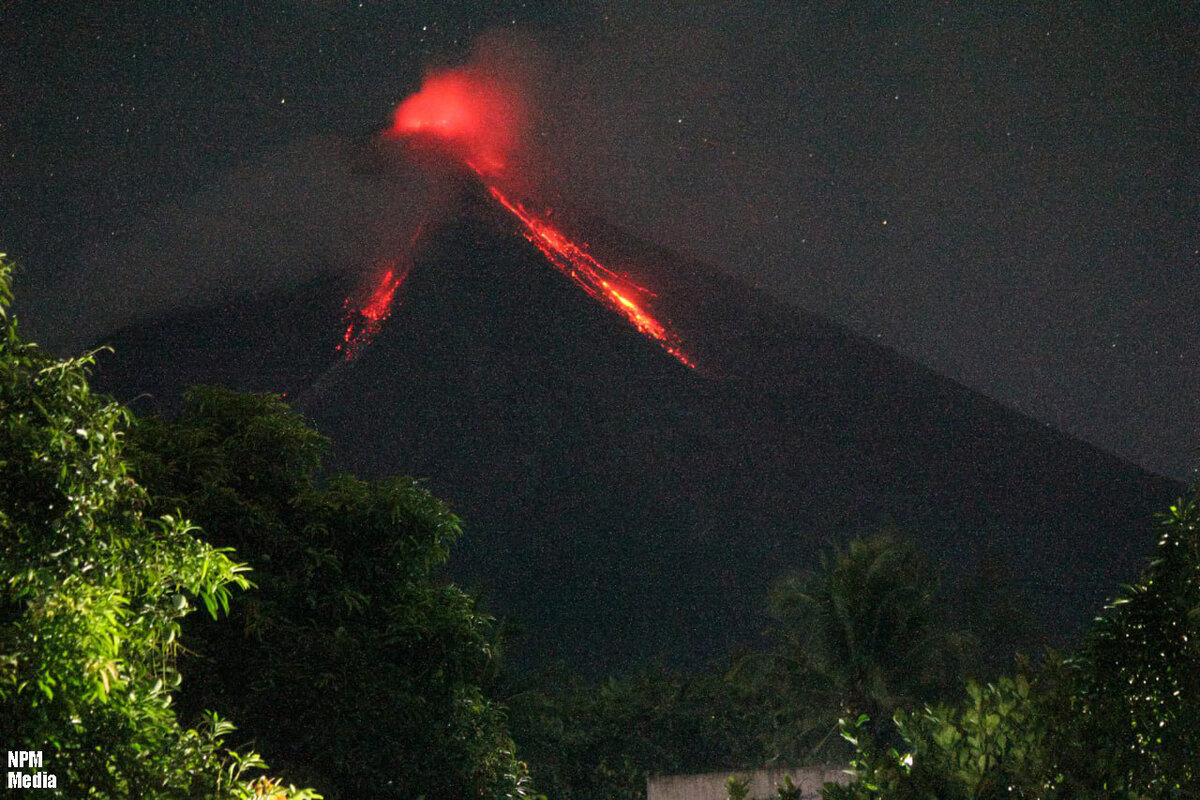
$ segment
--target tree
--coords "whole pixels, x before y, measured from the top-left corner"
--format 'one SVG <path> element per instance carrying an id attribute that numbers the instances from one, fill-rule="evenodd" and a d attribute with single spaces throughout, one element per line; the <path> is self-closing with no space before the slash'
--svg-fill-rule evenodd
<path id="1" fill-rule="evenodd" d="M 936 697 L 947 685 L 956 685 L 962 673 L 964 641 L 945 626 L 935 603 L 937 584 L 915 547 L 886 533 L 864 540 L 856 540 L 845 550 L 834 549 L 822 557 L 820 571 L 786 575 L 774 585 L 767 600 L 777 647 L 765 657 L 752 657 L 740 666 L 743 684 L 758 687 L 763 705 L 774 716 L 768 746 L 776 757 L 796 764 L 844 757 L 843 745 L 838 734 L 838 718 L 865 715 L 872 720 L 888 720 L 895 708 Z"/>
<path id="2" fill-rule="evenodd" d="M 1090 628 L 1078 656 L 1068 662 L 1068 693 L 1063 697 L 1058 712 L 1063 724 L 1056 726 L 1052 745 L 1067 783 L 1088 794 L 1115 796 L 1182 797 L 1200 794 L 1200 486 L 1196 484 L 1187 499 L 1178 502 L 1159 518 L 1161 533 L 1153 559 L 1136 584 L 1124 587 Z"/>
<path id="3" fill-rule="evenodd" d="M 9 315 L 11 265 L 0 256 L 0 525 L 0 739 L 8 749 L 42 750 L 45 772 L 54 777 L 58 795 L 106 798 L 172 798 L 282 796 L 273 780 L 249 781 L 243 769 L 261 763 L 252 753 L 243 758 L 222 749 L 221 739 L 232 727 L 213 715 L 198 729 L 184 729 L 171 703 L 181 679 L 176 667 L 181 622 L 199 600 L 213 617 L 229 603 L 231 588 L 248 586 L 244 567 L 231 560 L 228 553 L 199 541 L 190 525 L 173 515 L 146 513 L 151 498 L 128 474 L 123 440 L 130 418 L 126 410 L 91 394 L 86 375 L 92 359 L 54 360 L 19 337 L 16 320 Z"/>
<path id="4" fill-rule="evenodd" d="M 321 786 L 332 797 L 517 797 L 530 793 L 525 766 L 516 759 L 501 706 L 487 695 L 499 662 L 492 620 L 477 609 L 474 599 L 436 576 L 462 526 L 449 509 L 411 478 L 366 482 L 345 474 L 322 478 L 319 468 L 328 443 L 276 396 L 241 394 L 213 387 L 197 387 L 189 391 L 179 420 L 143 420 L 134 431 L 136 472 L 163 505 L 180 508 L 203 525 L 207 538 L 222 547 L 232 546 L 255 567 L 259 590 L 238 599 L 232 608 L 233 625 L 195 625 L 189 632 L 197 655 L 183 663 L 189 686 L 181 701 L 187 708 L 220 707 L 235 711 L 243 729 L 286 775 Z"/>
<path id="5" fill-rule="evenodd" d="M 1078 653 L 1065 661 L 1051 654 L 1032 683 L 1019 676 L 982 687 L 969 683 L 966 702 L 956 709 L 942 705 L 894 715 L 902 746 L 888 750 L 859 722 L 845 724 L 845 733 L 859 752 L 854 764 L 860 779 L 849 787 L 825 787 L 828 800 L 894 798 L 1109 797 L 1134 799 L 1196 797 L 1200 789 L 1200 485 L 1161 518 L 1162 533 L 1155 556 L 1136 584 L 1124 587 L 1088 630 Z"/>

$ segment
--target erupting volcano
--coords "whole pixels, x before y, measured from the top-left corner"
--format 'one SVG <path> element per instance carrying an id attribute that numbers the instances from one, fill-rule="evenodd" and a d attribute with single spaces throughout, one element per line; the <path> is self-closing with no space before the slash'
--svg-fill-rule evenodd
<path id="1" fill-rule="evenodd" d="M 596 259 L 586 249 L 549 222 L 547 216 L 532 213 L 524 203 L 510 198 L 499 185 L 509 167 L 509 155 L 516 146 L 526 119 L 519 93 L 511 86 L 470 67 L 435 73 L 427 78 L 421 90 L 399 105 L 385 138 L 412 140 L 443 151 L 475 173 L 497 205 L 516 219 L 521 234 L 539 249 L 549 263 L 594 299 L 625 318 L 635 329 L 652 339 L 680 363 L 695 370 L 696 364 L 686 355 L 675 332 L 649 309 L 654 293 Z M 347 302 L 348 324 L 344 339 L 345 357 L 349 361 L 372 339 L 390 313 L 397 288 L 407 275 L 392 268 L 381 275 L 363 303 Z"/>

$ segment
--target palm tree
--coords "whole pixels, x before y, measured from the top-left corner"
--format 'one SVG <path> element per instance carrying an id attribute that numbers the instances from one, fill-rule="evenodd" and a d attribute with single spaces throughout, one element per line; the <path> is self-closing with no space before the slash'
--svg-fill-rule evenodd
<path id="1" fill-rule="evenodd" d="M 886 734 L 893 710 L 931 700 L 948 687 L 957 687 L 962 670 L 963 637 L 949 632 L 941 622 L 936 594 L 937 583 L 912 544 L 887 534 L 852 542 L 847 549 L 833 548 L 822 557 L 819 571 L 789 574 L 778 580 L 768 595 L 768 610 L 775 623 L 772 632 L 778 643 L 760 675 L 776 694 L 775 751 L 789 760 L 827 758 L 838 751 L 837 719 L 867 714 L 873 732 Z"/>

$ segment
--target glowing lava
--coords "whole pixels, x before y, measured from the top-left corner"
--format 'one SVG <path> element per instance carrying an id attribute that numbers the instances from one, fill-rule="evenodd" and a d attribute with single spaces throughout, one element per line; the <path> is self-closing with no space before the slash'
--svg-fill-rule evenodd
<path id="1" fill-rule="evenodd" d="M 646 298 L 653 294 L 603 265 L 585 250 L 547 222 L 529 213 L 521 204 L 511 201 L 496 187 L 484 181 L 492 197 L 522 223 L 522 235 L 538 248 L 552 265 L 582 288 L 587 294 L 626 318 L 636 329 L 655 340 L 660 346 L 685 366 L 695 369 L 697 365 L 685 355 L 676 336 L 646 309 Z"/>
<path id="2" fill-rule="evenodd" d="M 365 347 L 369 345 L 381 328 L 384 321 L 390 316 L 397 291 L 405 280 L 411 268 L 411 262 L 401 270 L 394 264 L 387 266 L 377 279 L 364 300 L 359 304 L 352 303 L 349 298 L 345 301 L 346 311 L 346 327 L 342 343 L 336 348 L 344 354 L 345 361 L 351 361 L 357 357 Z"/>
<path id="3" fill-rule="evenodd" d="M 511 200 L 498 186 L 499 179 L 512 171 L 509 155 L 514 152 L 523 134 L 527 119 L 526 109 L 514 85 L 498 79 L 495 72 L 468 66 L 428 75 L 420 91 L 405 100 L 395 111 L 392 127 L 383 135 L 436 145 L 469 168 L 478 176 L 496 202 L 519 222 L 522 235 L 536 246 L 552 265 L 594 299 L 620 315 L 686 367 L 697 368 L 683 351 L 677 336 L 648 309 L 653 293 L 604 265 L 542 217 L 529 212 L 522 203 Z M 395 293 L 407 273 L 397 274 L 393 266 L 381 279 L 362 308 L 351 311 L 345 336 L 346 360 L 350 360 L 373 338 L 390 311 Z"/>

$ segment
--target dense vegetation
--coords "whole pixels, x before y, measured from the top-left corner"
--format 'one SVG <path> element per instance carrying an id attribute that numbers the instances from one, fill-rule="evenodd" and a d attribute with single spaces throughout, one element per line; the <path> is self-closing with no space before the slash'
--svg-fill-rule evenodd
<path id="1" fill-rule="evenodd" d="M 845 724 L 847 738 L 857 746 L 860 780 L 849 788 L 827 790 L 829 800 L 877 798 L 1055 798 L 1080 797 L 1167 798 L 1200 796 L 1200 488 L 1161 517 L 1161 534 L 1155 556 L 1137 583 L 1123 588 L 1089 629 L 1078 652 L 1068 659 L 1050 658 L 1031 679 L 1022 674 L 984 685 L 968 683 L 966 699 L 955 706 L 941 704 L 894 715 L 902 745 L 888 749 L 859 718 Z"/>
<path id="2" fill-rule="evenodd" d="M 131 456 L 137 478 L 150 490 L 153 508 L 178 508 L 202 527 L 208 540 L 232 549 L 254 566 L 257 589 L 233 604 L 230 621 L 186 626 L 185 637 L 195 656 L 188 660 L 181 707 L 191 713 L 214 707 L 229 713 L 288 778 L 318 786 L 331 797 L 411 798 L 422 794 L 439 798 L 523 796 L 527 790 L 523 765 L 516 759 L 501 707 L 486 695 L 499 664 L 492 622 L 467 594 L 434 576 L 462 528 L 449 509 L 410 478 L 366 482 L 347 475 L 318 476 L 327 442 L 276 397 L 202 387 L 189 391 L 185 410 L 178 420 L 142 419 L 131 432 Z"/>
<path id="3" fill-rule="evenodd" d="M 206 709 L 235 714 L 241 739 L 251 738 L 290 779 L 318 784 L 328 797 L 519 797 L 529 793 L 523 765 L 516 760 L 501 708 L 484 693 L 496 666 L 491 622 L 467 595 L 433 576 L 461 526 L 444 505 L 408 478 L 368 483 L 343 475 L 316 481 L 325 442 L 277 398 L 198 388 L 179 421 L 133 420 L 126 410 L 91 394 L 85 374 L 91 360 L 55 361 L 20 339 L 9 308 L 9 266 L 0 263 L 0 308 L 5 328 L 0 355 L 0 615 L 0 736 L 10 749 L 41 750 L 60 796 L 118 798 L 305 797 L 310 794 L 246 772 L 262 760 L 224 747 L 233 727 Z M 196 600 L 221 621 L 186 619 Z"/>
<path id="4" fill-rule="evenodd" d="M 43 751 L 43 771 L 55 777 L 55 796 L 109 798 L 228 798 L 276 795 L 276 781 L 253 777 L 245 770 L 262 764 L 253 753 L 239 755 L 223 747 L 231 726 L 216 716 L 197 717 L 195 728 L 183 725 L 171 702 L 181 679 L 178 664 L 180 624 L 199 602 L 214 617 L 229 606 L 232 590 L 248 588 L 244 567 L 197 536 L 194 528 L 176 516 L 151 512 L 147 491 L 130 477 L 122 443 L 130 418 L 123 408 L 92 395 L 85 377 L 90 358 L 56 361 L 20 339 L 15 319 L 10 314 L 10 265 L 0 256 L 0 530 L 0 737 L 7 749 Z"/>
<path id="5" fill-rule="evenodd" d="M 982 575 L 969 612 L 951 617 L 946 589 L 912 543 L 893 532 L 830 549 L 816 570 L 782 576 L 764 599 L 770 645 L 694 675 L 651 664 L 592 683 L 560 667 L 518 677 L 502 674 L 500 630 L 471 597 L 438 575 L 462 526 L 446 506 L 408 477 L 369 482 L 321 470 L 328 443 L 277 397 L 195 387 L 177 419 L 136 419 L 119 406 L 90 393 L 87 358 L 59 362 L 21 340 L 9 309 L 9 267 L 0 260 L 0 736 L 10 749 L 43 750 L 59 796 L 233 798 L 313 796 L 282 782 L 315 786 L 328 797 L 516 798 L 534 794 L 579 800 L 643 798 L 647 775 L 825 763 L 854 763 L 858 782 L 825 790 L 827 798 L 1188 797 L 1200 792 L 1200 489 L 1163 516 L 1158 551 L 1139 582 L 1120 591 L 1069 657 L 1031 652 L 1008 678 L 1016 645 L 1033 642 L 1002 576 Z M 279 778 L 265 777 L 256 753 L 228 749 L 231 736 L 265 754 Z"/>

